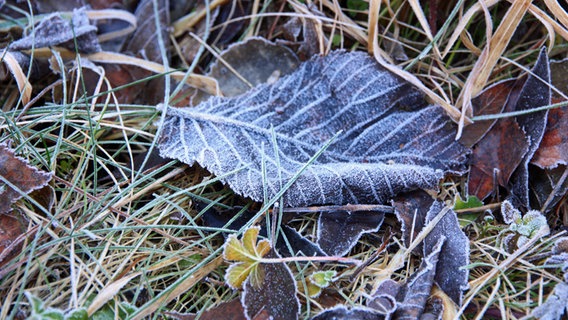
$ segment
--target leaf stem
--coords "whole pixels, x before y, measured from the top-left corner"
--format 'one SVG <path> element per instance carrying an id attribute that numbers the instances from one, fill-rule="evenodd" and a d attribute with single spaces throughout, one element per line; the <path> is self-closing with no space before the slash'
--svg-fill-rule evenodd
<path id="1" fill-rule="evenodd" d="M 275 258 L 263 258 L 258 260 L 258 262 L 263 263 L 270 263 L 274 264 L 274 263 L 297 262 L 327 262 L 334 261 L 344 263 L 359 265 L 361 264 L 361 261 L 356 259 L 348 258 L 333 256 L 316 256 L 312 257 L 297 257 Z"/>

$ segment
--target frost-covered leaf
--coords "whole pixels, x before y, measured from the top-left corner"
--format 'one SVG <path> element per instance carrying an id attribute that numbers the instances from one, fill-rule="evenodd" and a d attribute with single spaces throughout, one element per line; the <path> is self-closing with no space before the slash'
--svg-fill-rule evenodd
<path id="1" fill-rule="evenodd" d="M 556 285 L 553 292 L 547 299 L 545 303 L 534 309 L 531 315 L 536 318 L 542 320 L 559 320 L 565 318 L 562 316 L 568 315 L 568 283 L 562 282 Z"/>
<path id="2" fill-rule="evenodd" d="M 514 173 L 511 179 L 511 194 L 508 198 L 518 207 L 530 208 L 529 199 L 529 181 L 528 164 L 533 157 L 540 144 L 544 134 L 547 122 L 548 110 L 538 111 L 516 117 L 516 119 L 523 130 L 525 132 L 530 143 L 528 151 L 523 158 L 522 162 Z M 525 110 L 532 109 L 537 107 L 549 105 L 551 101 L 550 68 L 546 48 L 542 48 L 540 55 L 526 81 L 516 104 L 516 110 Z"/>
<path id="3" fill-rule="evenodd" d="M 420 269 L 415 272 L 400 291 L 397 296 L 399 303 L 398 307 L 394 314 L 395 318 L 412 318 L 417 319 L 422 315 L 433 284 L 434 278 L 436 274 L 442 247 L 446 241 L 446 237 L 442 237 L 438 241 L 430 250 L 430 254 L 424 257 Z"/>
<path id="4" fill-rule="evenodd" d="M 469 264 L 469 260 L 470 246 L 468 238 L 461 229 L 455 212 L 449 208 L 445 208 L 443 203 L 439 201 L 434 201 L 429 210 L 426 216 L 426 224 L 433 220 L 440 214 L 444 215 L 424 240 L 423 246 L 424 256 L 428 256 L 436 246 L 441 239 L 447 238 L 441 249 L 438 265 L 435 276 L 435 280 L 438 285 L 457 305 L 461 305 L 464 290 L 468 289 L 468 270 L 462 268 Z M 442 211 L 449 210 L 445 214 Z"/>
<path id="5" fill-rule="evenodd" d="M 271 85 L 261 85 L 243 95 L 233 98 L 214 97 L 194 108 L 180 109 L 168 108 L 160 142 L 161 156 L 175 158 L 192 166 L 196 162 L 223 179 L 237 193 L 257 201 L 263 201 L 263 182 L 265 180 L 269 198 L 275 196 L 283 183 L 289 181 L 337 132 L 342 131 L 325 152 L 316 159 L 291 186 L 283 196 L 285 205 L 293 207 L 319 204 L 382 203 L 402 191 L 424 188 L 435 188 L 445 172 L 462 172 L 468 149 L 454 141 L 454 129 L 441 108 L 437 106 L 427 106 L 421 95 L 406 82 L 383 69 L 365 53 L 336 51 L 325 57 L 317 57 L 301 65 L 295 72 Z M 268 172 L 264 180 L 261 169 L 263 158 Z"/>
<path id="6" fill-rule="evenodd" d="M 438 285 L 456 304 L 460 305 L 462 300 L 463 292 L 468 286 L 468 271 L 461 268 L 469 264 L 469 240 L 461 229 L 455 211 L 445 207 L 443 203 L 434 199 L 424 192 L 418 191 L 398 197 L 393 202 L 396 215 L 402 223 L 403 238 L 407 246 L 412 242 L 428 223 L 436 219 L 439 214 L 443 215 L 423 241 L 422 245 L 414 253 L 428 256 L 441 239 L 447 238 L 441 249 L 439 266 L 435 274 L 435 280 Z M 410 230 L 415 231 L 412 235 Z"/>
<path id="7" fill-rule="evenodd" d="M 349 309 L 343 305 L 338 305 L 331 308 L 326 309 L 311 319 L 314 320 L 371 320 L 384 319 L 380 313 L 373 309 L 364 307 L 354 307 Z"/>
<path id="8" fill-rule="evenodd" d="M 381 282 L 378 286 L 376 291 L 373 293 L 372 298 L 367 300 L 367 306 L 372 308 L 376 310 L 388 318 L 393 314 L 396 309 L 398 305 L 396 298 L 402 286 L 397 282 L 390 279 L 386 279 Z"/>
<path id="9" fill-rule="evenodd" d="M 374 232 L 378 231 L 384 219 L 384 213 L 380 212 L 368 212 L 358 211 L 354 212 L 344 211 L 337 211 L 333 212 L 321 212 L 318 220 L 317 237 L 317 245 L 327 254 L 333 256 L 344 256 L 355 246 L 360 237 L 365 233 Z"/>
<path id="10" fill-rule="evenodd" d="M 505 223 L 509 224 L 508 228 L 503 231 L 503 242 L 507 251 L 512 252 L 526 243 L 531 239 L 535 237 L 542 237 L 550 233 L 550 228 L 544 215 L 536 210 L 531 210 L 521 217 L 520 211 L 514 207 L 507 199 L 502 203 L 501 210 Z"/>
<path id="11" fill-rule="evenodd" d="M 247 318 L 251 319 L 261 312 L 264 312 L 273 319 L 287 320 L 288 319 L 297 319 L 300 311 L 300 303 L 296 296 L 296 282 L 288 266 L 284 263 L 263 263 L 258 266 L 264 275 L 258 285 L 253 284 L 251 277 L 244 283 L 244 289 L 241 301 L 244 307 Z M 278 254 L 272 250 L 265 256 L 269 258 L 279 258 Z"/>
<path id="12" fill-rule="evenodd" d="M 6 213 L 12 211 L 11 206 L 14 202 L 23 197 L 23 195 L 42 188 L 46 186 L 52 177 L 51 173 L 41 171 L 34 167 L 30 166 L 28 162 L 24 159 L 15 155 L 13 151 L 4 143 L 0 143 L 0 175 L 2 178 L 0 182 L 0 213 Z M 2 180 L 7 180 L 11 184 L 17 188 L 16 190 Z"/>
<path id="13" fill-rule="evenodd" d="M 11 43 L 10 50 L 28 50 L 34 47 L 35 49 L 54 46 L 63 46 L 75 51 L 75 44 L 77 45 L 76 50 L 80 52 L 89 53 L 101 51 L 96 34 L 97 30 L 96 26 L 90 24 L 89 20 L 85 12 L 85 8 L 73 10 L 71 21 L 67 20 L 58 13 L 51 14 L 42 19 L 35 28 L 30 28 L 31 32 L 22 38 Z"/>

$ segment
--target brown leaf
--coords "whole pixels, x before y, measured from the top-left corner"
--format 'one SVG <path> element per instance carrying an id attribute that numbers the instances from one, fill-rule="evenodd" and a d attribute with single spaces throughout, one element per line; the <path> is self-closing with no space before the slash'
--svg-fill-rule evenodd
<path id="1" fill-rule="evenodd" d="M 247 319 L 244 314 L 244 310 L 239 299 L 233 299 L 233 300 L 226 302 L 220 304 L 205 311 L 199 315 L 199 320 L 214 320 L 218 319 L 235 320 L 245 320 Z M 183 320 L 193 320 L 197 318 L 197 314 L 185 314 L 174 312 L 165 312 L 166 315 L 174 319 Z"/>
<path id="2" fill-rule="evenodd" d="M 0 214 L 0 267 L 2 267 L 19 253 L 22 246 L 27 225 L 23 218 L 17 215 Z"/>
<path id="3" fill-rule="evenodd" d="M 469 194 L 474 195 L 483 200 L 501 185 L 510 189 L 509 197 L 514 198 L 523 206 L 528 207 L 528 162 L 536 150 L 541 140 L 546 123 L 546 110 L 510 118 L 501 118 L 491 125 L 494 120 L 478 122 L 490 122 L 485 125 L 476 125 L 468 131 L 472 136 L 463 140 L 470 144 L 477 142 L 474 148 L 468 184 Z M 549 71 L 548 61 L 546 51 L 542 51 L 531 73 L 512 82 L 504 82 L 482 92 L 477 102 L 481 110 L 477 113 L 486 114 L 495 114 L 502 110 L 507 112 L 527 110 L 550 104 Z M 483 136 L 483 131 L 486 127 L 490 129 Z"/>
<path id="4" fill-rule="evenodd" d="M 497 114 L 503 111 L 508 98 L 513 89 L 520 90 L 515 86 L 516 80 L 512 79 L 502 81 L 486 89 L 472 101 L 474 116 L 493 114 Z M 467 146 L 472 147 L 490 130 L 497 121 L 496 119 L 491 121 L 477 121 L 463 129 L 463 133 L 460 142 Z"/>
<path id="5" fill-rule="evenodd" d="M 497 184 L 506 187 L 511 176 L 520 163 L 523 157 L 528 152 L 528 140 L 523 131 L 513 118 L 505 118 L 499 120 L 495 125 L 473 149 L 472 164 L 470 171 L 468 182 L 468 189 L 469 194 L 474 195 L 483 200 L 497 188 Z"/>
<path id="6" fill-rule="evenodd" d="M 568 108 L 564 107 L 550 110 L 548 116 L 548 123 L 542 140 L 534 156 L 530 162 L 542 168 L 554 168 L 561 164 L 568 165 Z M 553 103 L 561 102 L 557 100 Z"/>
<path id="7" fill-rule="evenodd" d="M 0 143 L 0 176 L 3 178 L 0 181 L 0 206 L 0 213 L 6 213 L 11 211 L 11 204 L 32 191 L 37 190 L 45 186 L 51 180 L 52 174 L 41 171 L 29 165 L 25 159 L 15 156 L 14 152 L 4 143 Z M 7 180 L 12 186 L 8 185 L 4 180 Z"/>
<path id="8" fill-rule="evenodd" d="M 515 206 L 519 207 L 530 208 L 529 199 L 529 180 L 528 165 L 539 146 L 544 134 L 547 122 L 548 110 L 537 111 L 523 115 L 517 116 L 516 119 L 528 138 L 529 143 L 529 147 L 528 151 L 523 158 L 521 163 L 512 175 L 510 185 L 510 193 L 508 198 Z M 543 106 L 549 105 L 551 101 L 550 68 L 546 48 L 542 48 L 540 52 L 539 56 L 524 85 L 515 104 L 515 110 L 528 110 Z"/>

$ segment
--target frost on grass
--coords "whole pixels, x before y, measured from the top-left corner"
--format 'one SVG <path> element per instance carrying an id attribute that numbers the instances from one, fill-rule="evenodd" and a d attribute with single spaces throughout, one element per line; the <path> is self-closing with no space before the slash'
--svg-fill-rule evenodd
<path id="1" fill-rule="evenodd" d="M 445 172 L 463 172 L 468 150 L 454 140 L 455 132 L 448 118 L 440 107 L 427 105 L 418 91 L 405 81 L 386 71 L 365 53 L 336 51 L 325 57 L 316 57 L 300 66 L 295 72 L 270 85 L 261 85 L 242 95 L 232 98 L 214 97 L 194 108 L 168 109 L 160 141 L 161 156 L 177 159 L 192 166 L 196 162 L 226 182 L 237 193 L 257 201 L 263 201 L 263 185 L 267 187 L 268 197 L 276 196 L 283 184 L 292 179 L 336 133 L 341 132 L 328 147 L 295 181 L 283 196 L 286 206 L 302 206 L 319 204 L 382 203 L 400 192 L 417 189 L 434 189 Z M 265 163 L 266 174 L 263 180 L 263 162 Z"/>

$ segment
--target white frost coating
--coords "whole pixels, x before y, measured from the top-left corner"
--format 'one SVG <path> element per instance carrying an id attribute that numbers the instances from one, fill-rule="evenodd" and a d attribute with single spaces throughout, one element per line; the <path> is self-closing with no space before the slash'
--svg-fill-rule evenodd
<path id="1" fill-rule="evenodd" d="M 298 70 L 270 85 L 261 85 L 243 95 L 232 98 L 214 97 L 193 108 L 168 110 L 160 142 L 161 156 L 178 159 L 191 166 L 195 161 L 219 177 L 239 168 L 247 168 L 223 179 L 237 193 L 257 201 L 263 201 L 263 193 L 261 164 L 263 155 L 267 166 L 268 197 L 272 197 L 323 145 L 339 131 L 344 131 L 284 194 L 285 206 L 301 206 L 323 204 L 383 203 L 398 193 L 421 188 L 428 189 L 435 188 L 445 172 L 463 172 L 468 150 L 454 140 L 455 132 L 440 107 L 427 105 L 420 94 L 410 84 L 386 71 L 364 53 L 336 51 L 325 57 L 317 57 L 301 65 Z M 280 181 L 274 150 L 278 150 L 282 181 Z M 277 146 L 273 146 L 272 126 Z M 264 143 L 264 156 L 259 150 Z"/>

